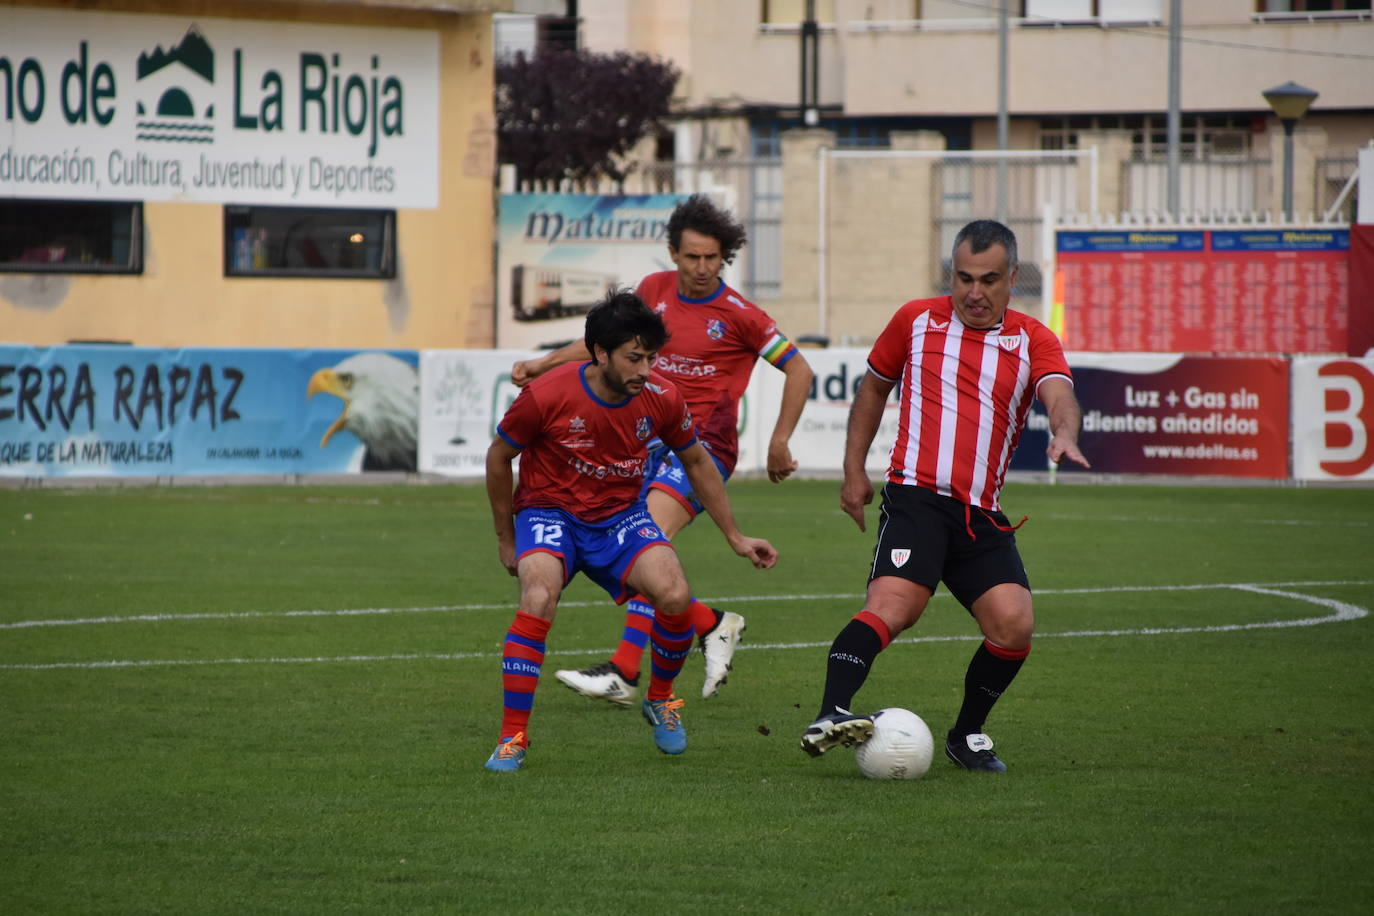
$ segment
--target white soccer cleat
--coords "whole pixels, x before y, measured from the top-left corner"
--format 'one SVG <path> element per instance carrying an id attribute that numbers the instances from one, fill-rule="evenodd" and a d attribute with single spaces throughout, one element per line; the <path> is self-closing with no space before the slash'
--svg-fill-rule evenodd
<path id="1" fill-rule="evenodd" d="M 638 677 L 631 681 L 625 679 L 614 665 L 608 661 L 586 669 L 576 670 L 559 670 L 554 674 L 557 680 L 569 688 L 589 698 L 602 699 L 619 706 L 630 707 L 635 704 L 638 694 Z"/>
<path id="2" fill-rule="evenodd" d="M 714 697 L 725 682 L 732 667 L 732 658 L 746 628 L 745 619 L 739 614 L 727 611 L 723 613 L 720 621 L 715 628 L 701 638 L 701 645 L 705 660 L 705 678 L 702 689 L 703 700 Z"/>

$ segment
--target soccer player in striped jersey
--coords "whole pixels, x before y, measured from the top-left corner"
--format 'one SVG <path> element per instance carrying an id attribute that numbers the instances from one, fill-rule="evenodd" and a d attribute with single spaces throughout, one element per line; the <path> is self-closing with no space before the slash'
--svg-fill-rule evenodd
<path id="1" fill-rule="evenodd" d="M 667 224 L 670 257 L 677 268 L 644 277 L 636 290 L 645 303 L 660 314 L 671 335 L 655 361 L 655 371 L 672 380 L 684 395 L 695 419 L 699 436 L 725 480 L 730 478 L 738 458 L 738 406 L 760 357 L 785 374 L 781 403 L 768 448 L 767 469 L 771 481 L 782 482 L 798 468 L 788 444 L 809 394 L 814 374 L 801 353 L 768 315 L 720 279 L 720 272 L 746 242 L 744 227 L 702 195 L 694 195 L 676 207 Z M 642 596 L 629 601 L 622 639 L 610 660 L 585 669 L 556 671 L 557 680 L 584 695 L 629 707 L 636 697 L 640 665 L 653 617 L 653 607 Z M 702 507 L 678 460 L 668 449 L 656 449 L 646 495 L 648 510 L 669 539 L 700 514 Z M 746 622 L 740 614 L 716 610 L 693 598 L 690 611 L 706 663 L 702 698 L 713 697 L 725 681 Z M 561 363 L 586 357 L 585 349 L 577 341 L 539 358 L 515 363 L 511 374 L 517 386 Z"/>
<path id="2" fill-rule="evenodd" d="M 519 608 L 505 638 L 502 668 L 504 699 L 500 741 L 484 766 L 499 773 L 518 770 L 525 762 L 530 711 L 560 593 L 580 570 L 620 603 L 638 593 L 653 603 L 651 682 L 641 709 L 659 749 L 668 755 L 685 752 L 687 741 L 681 718 L 682 701 L 673 697 L 673 682 L 692 644 L 688 583 L 673 547 L 649 515 L 640 491 L 648 465 L 648 443 L 655 438 L 676 452 L 707 511 L 735 552 L 763 569 L 773 566 L 777 553 L 766 540 L 744 536 L 736 526 L 720 474 L 696 437 L 692 416 L 676 387 L 649 367 L 667 335 L 661 319 L 628 290 L 613 293 L 587 315 L 585 341 L 593 361 L 559 368 L 525 388 L 505 414 L 487 454 L 486 477 L 501 562 L 520 582 Z M 521 457 L 519 485 L 514 487 L 512 461 Z"/>
<path id="3" fill-rule="evenodd" d="M 864 464 L 893 386 L 900 385 L 898 427 L 884 487 L 877 541 L 864 608 L 839 632 L 830 650 L 820 712 L 801 738 L 802 749 L 816 757 L 835 746 L 859 744 L 872 735 L 873 719 L 851 712 L 853 699 L 889 641 L 917 622 L 941 580 L 973 617 L 984 637 L 966 669 L 962 707 L 944 742 L 946 755 L 957 766 L 974 771 L 1005 772 L 1006 766 L 994 753 L 983 726 L 995 702 L 1008 688 L 1030 651 L 1034 622 L 1029 584 L 1011 526 L 998 501 L 1013 450 L 1036 396 L 1046 406 L 1050 427 L 1048 458 L 1090 466 L 1077 445 L 1082 416 L 1060 342 L 1042 322 L 1008 308 L 1018 265 L 1014 233 L 998 222 L 980 219 L 965 226 L 954 239 L 951 296 L 908 302 L 897 311 L 871 349 L 866 374 L 852 402 L 845 449 L 841 507 L 865 530 L 865 509 L 875 494 Z"/>

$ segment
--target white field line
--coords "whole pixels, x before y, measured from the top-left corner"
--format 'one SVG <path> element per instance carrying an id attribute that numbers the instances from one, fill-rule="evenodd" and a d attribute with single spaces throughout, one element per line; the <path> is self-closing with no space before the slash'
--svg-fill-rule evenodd
<path id="1" fill-rule="evenodd" d="M 1302 627 L 1355 620 L 1370 616 L 1368 608 L 1289 590 L 1295 587 L 1347 586 L 1374 584 L 1369 580 L 1348 581 L 1316 581 L 1263 584 L 1244 583 L 1162 586 L 1124 586 L 1074 589 L 1044 590 L 1037 594 L 1085 594 L 1151 591 L 1174 592 L 1231 589 L 1299 601 L 1327 609 L 1330 613 L 1313 617 L 1225 625 L 1068 631 L 1035 634 L 1037 638 L 1150 636 L 1174 634 L 1236 632 L 1245 630 Z M 435 660 L 495 659 L 502 656 L 500 652 L 472 652 L 464 653 L 417 653 L 315 657 L 230 658 L 191 660 L 120 660 L 35 664 L 0 664 L 0 670 L 99 669 L 252 664 L 290 664 Z M 859 595 L 804 595 L 800 596 L 741 596 L 725 599 L 730 603 L 785 600 L 858 599 Z M 739 650 L 783 650 L 826 647 L 830 642 L 793 642 L 740 645 Z M 281 614 L 237 615 L 184 615 L 167 619 L 202 619 L 207 616 L 291 616 L 351 613 L 396 612 L 376 609 L 351 612 L 285 612 Z M 976 634 L 902 638 L 900 643 L 971 641 L 979 638 Z M 611 648 L 551 651 L 546 657 L 609 655 Z M 510 605 L 477 605 L 403 610 L 488 609 L 509 609 Z M 569 602 L 568 606 L 589 606 L 605 602 Z"/>
<path id="2" fill-rule="evenodd" d="M 323 610 L 221 612 L 207 613 L 174 613 L 115 615 L 97 617 L 40 619 L 0 623 L 0 630 L 103 624 L 180 622 L 185 621 L 382 615 L 499 610 L 514 610 L 515 602 L 477 604 Z M 1245 584 L 1216 583 L 1206 584 L 1166 586 L 1156 585 L 1097 587 L 1075 589 L 1035 589 L 1035 596 L 1154 591 L 1189 591 L 1252 587 Z M 709 605 L 790 601 L 844 600 L 861 602 L 865 595 L 854 593 L 786 595 L 773 594 L 761 595 L 700 597 Z M 1270 582 L 1268 588 L 1373 585 L 1374 580 Z M 559 608 L 590 607 L 611 607 L 609 600 L 597 601 L 562 601 Z M 939 592 L 935 599 L 948 598 L 947 592 Z"/>

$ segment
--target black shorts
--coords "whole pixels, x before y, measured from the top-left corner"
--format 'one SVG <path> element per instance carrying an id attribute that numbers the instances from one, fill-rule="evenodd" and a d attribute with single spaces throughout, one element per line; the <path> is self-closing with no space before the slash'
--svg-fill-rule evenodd
<path id="1" fill-rule="evenodd" d="M 1004 513 L 984 511 L 917 486 L 888 483 L 884 486 L 876 549 L 869 579 L 893 575 L 922 585 L 934 592 L 942 580 L 955 598 L 966 608 L 991 587 L 1005 583 L 1017 583 L 1029 589 L 1029 582 L 1016 545 L 1014 533 Z"/>

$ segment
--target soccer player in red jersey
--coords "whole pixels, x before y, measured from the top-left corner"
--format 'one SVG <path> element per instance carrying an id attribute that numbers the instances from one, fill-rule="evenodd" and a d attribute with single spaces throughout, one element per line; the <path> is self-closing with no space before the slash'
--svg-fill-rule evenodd
<path id="1" fill-rule="evenodd" d="M 655 361 L 655 371 L 672 380 L 682 392 L 692 412 L 702 442 L 725 479 L 730 478 L 738 458 L 738 407 L 759 357 L 781 370 L 785 376 L 782 400 L 768 449 L 767 468 L 770 480 L 780 483 L 798 467 L 788 444 L 809 394 L 813 373 L 803 356 L 767 314 L 721 280 L 720 273 L 746 241 L 743 227 L 703 195 L 694 195 L 676 207 L 668 222 L 669 254 L 677 269 L 645 276 L 636 290 L 645 303 L 660 314 L 671 335 Z M 653 606 L 642 596 L 628 602 L 623 638 L 610 660 L 586 669 L 556 671 L 558 681 L 586 696 L 629 706 L 636 696 L 640 664 L 653 618 Z M 680 464 L 668 449 L 656 449 L 647 480 L 647 507 L 660 528 L 670 539 L 701 512 L 702 506 Z M 746 626 L 741 614 L 716 611 L 693 597 L 690 612 L 707 662 L 702 698 L 714 696 L 731 669 L 733 653 Z M 587 355 L 579 341 L 538 358 L 514 364 L 512 380 L 519 386 L 555 366 Z"/>
<path id="2" fill-rule="evenodd" d="M 520 581 L 520 606 L 505 638 L 502 667 L 504 699 L 500 742 L 484 766 L 493 771 L 517 771 L 525 762 L 532 699 L 541 673 L 546 641 L 562 590 L 579 570 L 604 588 L 618 604 L 637 594 L 647 596 L 655 608 L 652 632 L 653 659 L 649 689 L 641 708 L 663 753 L 682 754 L 687 742 L 672 684 L 692 644 L 693 632 L 688 613 L 690 589 L 674 549 L 648 512 L 641 494 L 650 441 L 656 439 L 675 452 L 703 505 L 736 553 L 764 569 L 776 563 L 776 551 L 766 540 L 744 536 L 737 527 L 718 470 L 696 437 L 692 416 L 674 384 L 649 369 L 667 334 L 661 319 L 627 289 L 612 294 L 587 314 L 585 344 L 592 361 L 562 366 L 526 387 L 505 414 L 486 456 L 486 478 L 501 563 Z M 519 484 L 515 487 L 512 461 L 521 457 Z"/>
<path id="3" fill-rule="evenodd" d="M 875 494 L 863 464 L 893 387 L 900 384 L 899 424 L 886 475 L 878 536 L 864 607 L 838 634 L 830 650 L 820 713 L 801 738 L 801 747 L 815 757 L 835 746 L 859 744 L 872 734 L 873 719 L 849 711 L 878 654 L 900 633 L 916 623 L 941 580 L 972 615 L 984 637 L 966 670 L 962 708 L 946 737 L 945 754 L 961 769 L 1005 772 L 982 727 L 994 704 L 1010 685 L 1030 651 L 1034 623 L 1031 594 L 1013 531 L 998 502 L 1009 462 L 1035 396 L 1046 406 L 1050 427 L 1048 458 L 1055 463 L 1065 457 L 1084 467 L 1090 466 L 1077 445 L 1082 417 L 1060 342 L 1042 322 L 1008 308 L 1017 269 L 1016 236 L 1000 223 L 984 219 L 968 224 L 955 236 L 951 296 L 909 302 L 899 309 L 870 350 L 867 372 L 850 408 L 840 506 L 865 531 L 865 509 Z"/>

